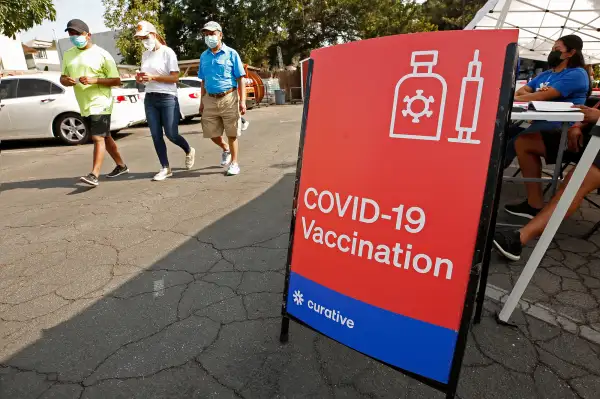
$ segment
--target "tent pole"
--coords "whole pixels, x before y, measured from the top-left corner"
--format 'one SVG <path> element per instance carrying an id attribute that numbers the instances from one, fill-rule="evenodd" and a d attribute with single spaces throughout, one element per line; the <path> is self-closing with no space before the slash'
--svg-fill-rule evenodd
<path id="1" fill-rule="evenodd" d="M 502 28 L 507 16 L 512 0 L 506 0 L 496 24 L 496 29 L 500 29 Z"/>

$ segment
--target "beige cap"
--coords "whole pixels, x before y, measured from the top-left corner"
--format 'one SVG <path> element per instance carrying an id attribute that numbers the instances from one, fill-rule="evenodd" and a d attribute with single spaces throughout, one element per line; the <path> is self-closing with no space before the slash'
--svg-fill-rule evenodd
<path id="1" fill-rule="evenodd" d="M 143 37 L 147 36 L 151 33 L 157 34 L 157 31 L 154 25 L 146 21 L 140 21 L 137 26 L 135 36 L 138 37 Z"/>
<path id="2" fill-rule="evenodd" d="M 203 26 L 202 31 L 213 31 L 211 32 L 217 31 L 222 32 L 222 30 L 221 25 L 214 21 L 209 21 Z"/>

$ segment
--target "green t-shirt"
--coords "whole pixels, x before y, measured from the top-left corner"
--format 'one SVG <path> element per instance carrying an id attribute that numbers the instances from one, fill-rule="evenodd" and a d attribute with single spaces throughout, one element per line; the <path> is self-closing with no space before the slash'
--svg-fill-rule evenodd
<path id="1" fill-rule="evenodd" d="M 64 53 L 62 74 L 75 79 L 77 83 L 74 87 L 74 91 L 79 105 L 82 116 L 111 114 L 113 105 L 112 89 L 109 87 L 95 84 L 91 85 L 83 85 L 78 81 L 81 76 L 103 78 L 118 78 L 119 74 L 113 57 L 105 50 L 94 44 L 91 48 L 83 50 L 74 47 L 68 50 Z"/>

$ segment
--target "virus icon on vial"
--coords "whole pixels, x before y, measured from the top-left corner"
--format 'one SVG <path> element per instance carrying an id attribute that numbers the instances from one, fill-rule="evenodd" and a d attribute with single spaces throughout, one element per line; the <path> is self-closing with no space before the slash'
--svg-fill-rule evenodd
<path id="1" fill-rule="evenodd" d="M 423 90 L 416 90 L 416 95 L 412 97 L 407 96 L 403 99 L 406 104 L 406 109 L 402 111 L 402 115 L 405 117 L 409 115 L 413 117 L 412 122 L 415 123 L 420 123 L 420 118 L 424 116 L 430 118 L 434 112 L 429 109 L 431 103 L 434 103 L 434 97 L 432 96 L 427 97 L 423 96 Z M 413 104 L 415 101 L 419 101 L 423 103 L 423 109 L 419 112 L 415 112 L 413 109 Z"/>
<path id="2" fill-rule="evenodd" d="M 301 306 L 303 303 L 304 302 L 303 295 L 299 290 L 296 290 L 293 295 L 293 299 L 296 305 Z"/>

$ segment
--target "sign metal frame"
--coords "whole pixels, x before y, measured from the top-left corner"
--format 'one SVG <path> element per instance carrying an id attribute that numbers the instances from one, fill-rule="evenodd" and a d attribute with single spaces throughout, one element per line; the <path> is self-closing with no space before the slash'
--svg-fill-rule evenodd
<path id="1" fill-rule="evenodd" d="M 481 316 L 489 267 L 494 228 L 499 202 L 499 197 L 502 180 L 502 169 L 506 144 L 505 127 L 509 119 L 515 82 L 514 77 L 517 58 L 517 43 L 510 43 L 506 50 L 505 59 L 493 140 L 489 163 L 484 196 L 480 216 L 476 244 L 456 343 L 451 366 L 448 383 L 446 384 L 395 366 L 362 353 L 368 357 L 446 394 L 446 398 L 451 399 L 455 398 L 463 359 L 474 310 L 476 315 Z M 297 210 L 305 140 L 310 102 L 310 96 L 315 63 L 313 58 L 308 60 L 308 73 L 305 91 L 305 96 L 294 190 L 289 244 L 282 304 L 282 319 L 280 335 L 280 343 L 287 343 L 289 339 L 289 326 L 291 320 L 333 340 L 339 342 L 326 335 L 287 312 L 288 298 Z"/>

